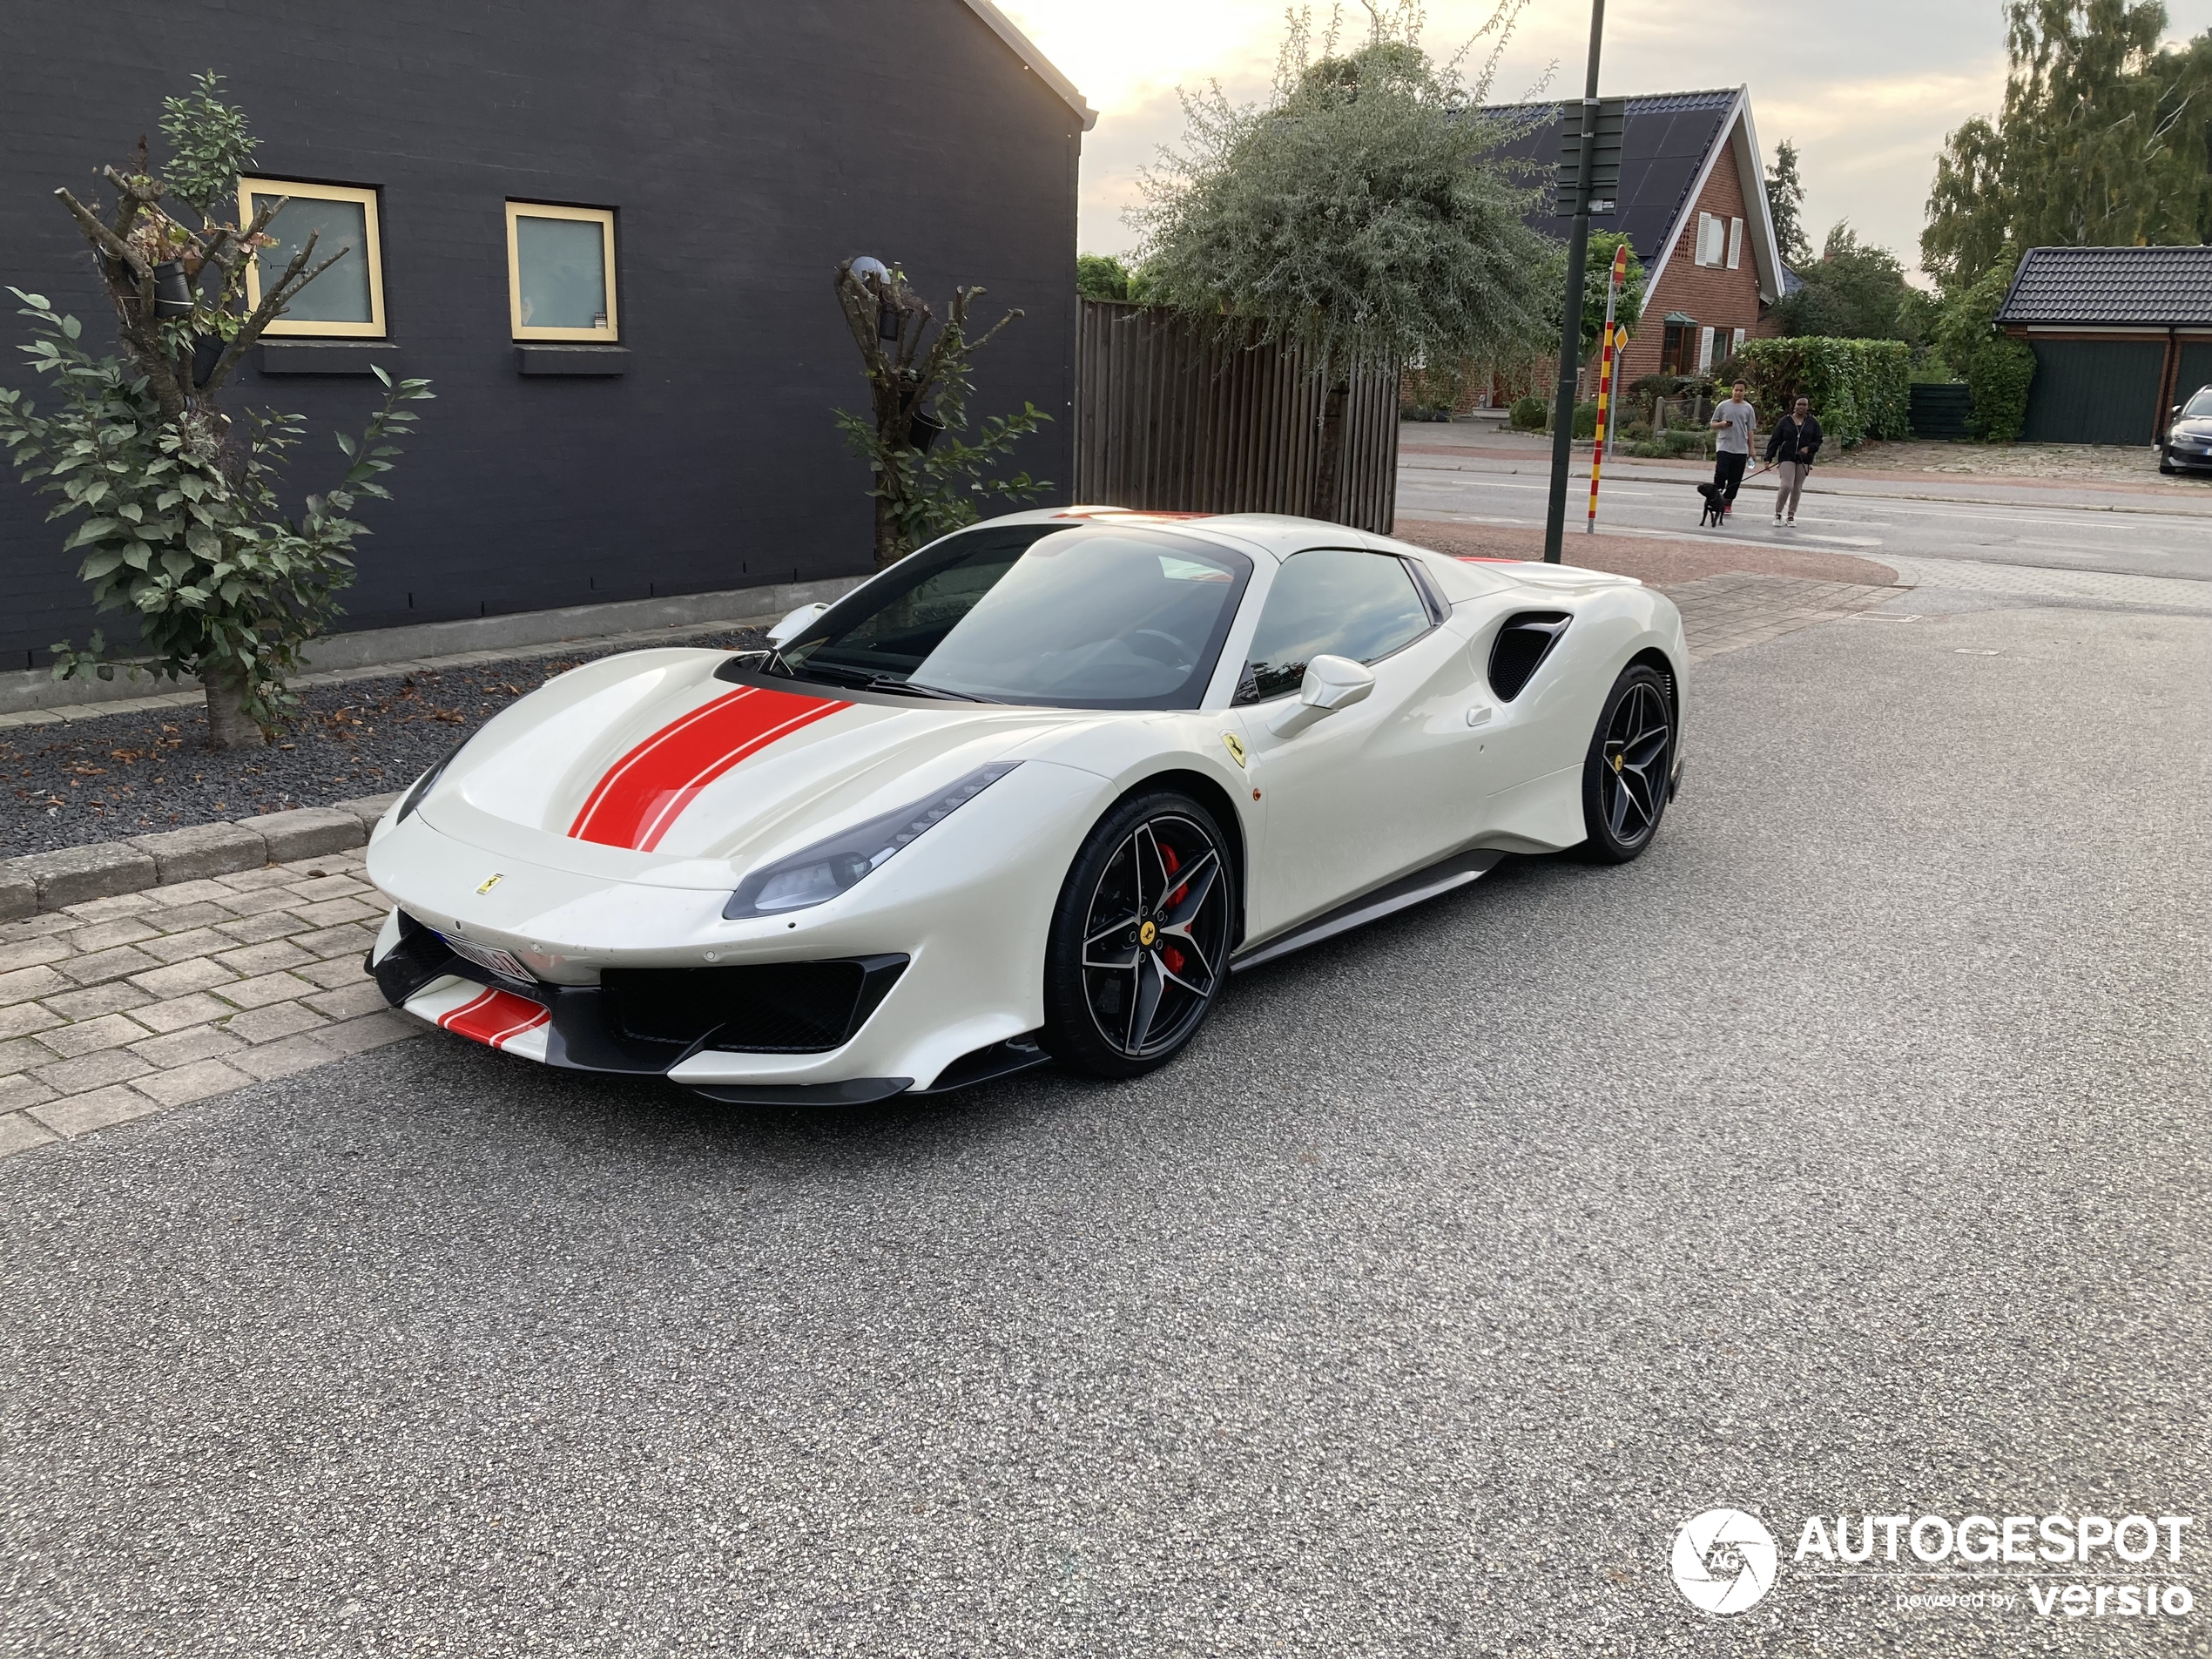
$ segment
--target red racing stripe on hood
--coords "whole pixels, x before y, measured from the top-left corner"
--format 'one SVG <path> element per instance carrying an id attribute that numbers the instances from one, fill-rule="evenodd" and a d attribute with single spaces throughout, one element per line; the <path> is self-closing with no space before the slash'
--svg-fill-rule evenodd
<path id="1" fill-rule="evenodd" d="M 634 747 L 602 778 L 571 826 L 570 838 L 638 850 L 652 851 L 679 814 L 703 789 L 746 758 L 802 727 L 852 706 L 846 702 L 759 687 L 745 687 L 718 698 L 667 725 Z"/>
<path id="2" fill-rule="evenodd" d="M 498 1049 L 512 1039 L 550 1022 L 550 1010 L 539 1003 L 505 991 L 493 988 L 439 1018 L 437 1023 L 442 1028 Z"/>

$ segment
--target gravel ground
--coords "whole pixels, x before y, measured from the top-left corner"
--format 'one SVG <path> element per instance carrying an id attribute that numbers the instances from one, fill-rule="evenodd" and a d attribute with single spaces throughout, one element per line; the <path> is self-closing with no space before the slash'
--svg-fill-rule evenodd
<path id="1" fill-rule="evenodd" d="M 2168 476 L 2159 473 L 2157 452 L 2148 445 L 2100 445 L 2041 443 L 1990 444 L 1930 440 L 1869 441 L 1851 450 L 1824 448 L 1818 464 L 1848 471 L 1923 472 L 1991 477 L 2140 483 L 2147 488 L 2169 488 L 2185 495 L 2212 490 L 2212 476 L 2182 475 Z"/>
<path id="2" fill-rule="evenodd" d="M 2020 609 L 1819 628 L 1714 659 L 1696 676 L 1691 782 L 1649 855 L 1619 870 L 1515 860 L 1470 890 L 1239 980 L 1193 1052 L 1152 1077 L 1107 1087 L 1042 1073 L 950 1100 L 802 1118 L 711 1108 L 664 1086 L 608 1086 L 434 1038 L 0 1163 L 0 1654 L 1506 1656 L 2204 1655 L 2211 1602 L 2212 1141 L 2208 1095 L 2212 765 L 2198 690 L 2212 672 L 2212 624 L 2169 617 Z M 2198 1613 L 2160 1622 L 1903 1609 L 1898 1579 L 1821 1580 L 1786 1557 L 1810 1514 L 2197 1514 L 2182 1562 Z M 1764 1514 L 1784 1545 L 1779 1586 L 1748 1613 L 1713 1619 L 1678 1598 L 1665 1566 L 1676 1525 L 1721 1503 Z"/>
<path id="3" fill-rule="evenodd" d="M 205 711 L 198 706 L 0 732 L 0 856 L 11 856 L 385 792 L 401 787 L 507 704 L 556 675 L 608 652 L 581 652 L 554 657 L 527 656 L 487 664 L 303 688 L 301 712 L 273 745 L 221 752 L 206 747 Z M 759 645 L 758 632 L 746 630 L 685 639 L 683 643 L 744 650 Z"/>

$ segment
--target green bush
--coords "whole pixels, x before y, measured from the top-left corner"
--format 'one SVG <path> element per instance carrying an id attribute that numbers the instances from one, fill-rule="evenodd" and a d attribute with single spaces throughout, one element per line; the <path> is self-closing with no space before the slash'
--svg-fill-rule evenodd
<path id="1" fill-rule="evenodd" d="M 1711 457 L 1713 434 L 1691 428 L 1671 428 L 1654 434 L 1640 421 L 1623 430 L 1628 454 L 1635 457 L 1675 459 L 1701 457 Z M 1639 440 L 1629 436 L 1640 430 L 1647 435 Z"/>
<path id="2" fill-rule="evenodd" d="M 1753 401 L 1768 425 L 1785 413 L 1797 396 L 1807 396 L 1829 439 L 1848 449 L 1867 438 L 1903 438 L 1910 435 L 1911 347 L 1900 341 L 1807 337 L 1747 341 L 1740 353 Z"/>
<path id="3" fill-rule="evenodd" d="M 1509 412 L 1509 422 L 1515 429 L 1533 431 L 1543 429 L 1548 421 L 1548 408 L 1539 398 L 1530 395 L 1515 400 Z"/>
<path id="4" fill-rule="evenodd" d="M 1079 293 L 1084 297 L 1113 301 L 1127 301 L 1130 297 L 1131 273 L 1121 260 L 1115 256 L 1079 254 L 1076 264 L 1076 281 Z"/>
<path id="5" fill-rule="evenodd" d="M 1572 434 L 1575 439 L 1588 441 L 1595 439 L 1597 416 L 1597 408 L 1595 401 L 1577 404 L 1574 411 Z"/>
<path id="6" fill-rule="evenodd" d="M 1621 428 L 1618 435 L 1621 441 L 1625 443 L 1648 442 L 1652 439 L 1653 428 L 1648 421 L 1636 420 L 1627 422 Z"/>
<path id="7" fill-rule="evenodd" d="M 2018 439 L 2024 428 L 2028 392 L 2037 366 L 2033 351 L 2025 341 L 2001 336 L 1986 341 L 1976 351 L 1968 366 L 1966 377 L 1973 403 L 1970 424 L 1976 435 L 1992 442 L 2009 443 Z"/>

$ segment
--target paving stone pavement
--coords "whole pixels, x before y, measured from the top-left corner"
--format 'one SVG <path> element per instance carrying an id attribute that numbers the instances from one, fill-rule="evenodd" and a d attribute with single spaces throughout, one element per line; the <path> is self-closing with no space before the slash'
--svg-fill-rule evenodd
<path id="1" fill-rule="evenodd" d="M 355 850 L 88 902 L 0 926 L 0 1157 L 418 1035 L 425 1028 L 387 1008 L 362 964 L 385 905 L 364 878 L 362 853 Z"/>
<path id="2" fill-rule="evenodd" d="M 1729 572 L 1662 587 L 1682 611 L 1691 660 L 1700 660 L 1825 622 L 1839 620 L 1902 595 L 1908 587 L 1812 581 L 1801 578 L 1743 572 Z"/>

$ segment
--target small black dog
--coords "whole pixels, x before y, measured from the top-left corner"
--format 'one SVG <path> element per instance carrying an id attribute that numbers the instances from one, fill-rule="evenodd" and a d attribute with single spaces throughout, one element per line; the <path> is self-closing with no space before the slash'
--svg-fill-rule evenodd
<path id="1" fill-rule="evenodd" d="M 1710 524 L 1718 527 L 1725 527 L 1727 502 L 1723 487 L 1707 482 L 1696 486 L 1705 502 L 1700 527 Z"/>

